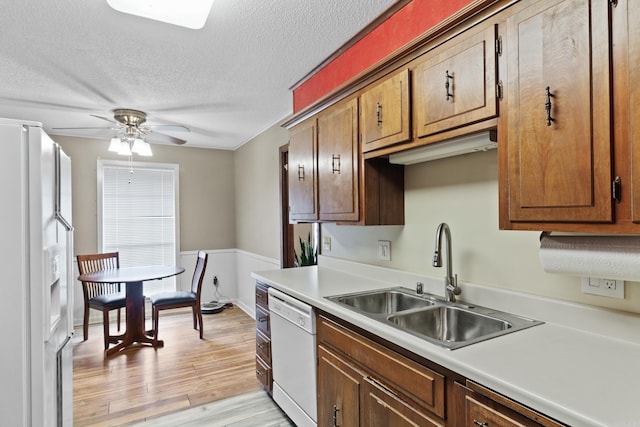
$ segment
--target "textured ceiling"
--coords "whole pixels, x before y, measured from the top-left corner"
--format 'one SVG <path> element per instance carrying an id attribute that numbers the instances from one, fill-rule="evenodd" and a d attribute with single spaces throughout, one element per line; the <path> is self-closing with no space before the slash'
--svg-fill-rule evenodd
<path id="1" fill-rule="evenodd" d="M 165 132 L 186 140 L 189 146 L 235 149 L 292 113 L 292 96 L 289 88 L 393 4 L 395 0 L 215 0 L 210 16 L 202 30 L 192 30 L 124 14 L 111 9 L 105 0 L 2 0 L 0 6 L 0 117 L 40 121 L 48 133 L 108 138 L 110 131 L 59 131 L 52 128 L 110 126 L 107 122 L 89 115 L 111 116 L 114 108 L 132 108 L 148 112 L 148 124 L 181 124 L 191 129 L 190 133 Z"/>

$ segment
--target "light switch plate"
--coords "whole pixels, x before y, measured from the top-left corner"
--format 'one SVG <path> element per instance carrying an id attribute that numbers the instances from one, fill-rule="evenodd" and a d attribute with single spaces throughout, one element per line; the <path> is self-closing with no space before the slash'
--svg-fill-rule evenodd
<path id="1" fill-rule="evenodd" d="M 378 246 L 377 250 L 378 258 L 379 260 L 383 260 L 390 261 L 391 259 L 391 254 L 390 241 L 380 240 L 378 242 Z"/>
<path id="2" fill-rule="evenodd" d="M 322 239 L 322 251 L 325 252 L 330 252 L 331 250 L 331 237 L 329 236 L 323 236 Z"/>

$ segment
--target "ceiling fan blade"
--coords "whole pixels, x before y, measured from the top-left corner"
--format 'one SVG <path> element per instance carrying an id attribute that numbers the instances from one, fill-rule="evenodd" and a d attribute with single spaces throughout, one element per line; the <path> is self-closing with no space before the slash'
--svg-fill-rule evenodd
<path id="1" fill-rule="evenodd" d="M 113 124 L 117 124 L 117 122 L 111 119 L 101 116 L 93 114 L 90 114 L 90 116 L 98 118 L 109 122 Z"/>
<path id="2" fill-rule="evenodd" d="M 154 142 L 167 143 L 171 143 L 179 145 L 185 144 L 188 141 L 161 133 L 155 132 L 148 133 L 146 138 L 148 142 L 152 143 Z"/>
<path id="3" fill-rule="evenodd" d="M 188 127 L 180 125 L 145 125 L 145 127 L 150 129 L 154 131 L 158 130 L 162 131 L 177 132 L 190 132 L 190 129 Z"/>
<path id="4" fill-rule="evenodd" d="M 59 130 L 116 130 L 116 128 L 112 127 L 55 127 L 50 129 Z"/>

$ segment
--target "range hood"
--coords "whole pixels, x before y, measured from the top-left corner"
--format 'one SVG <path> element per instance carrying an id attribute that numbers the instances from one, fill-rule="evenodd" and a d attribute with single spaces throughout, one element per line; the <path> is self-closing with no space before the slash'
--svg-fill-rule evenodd
<path id="1" fill-rule="evenodd" d="M 429 144 L 425 146 L 389 155 L 389 162 L 395 164 L 409 165 L 438 159 L 460 155 L 480 151 L 485 151 L 497 148 L 497 136 L 495 131 L 482 132 L 455 138 L 440 142 Z"/>

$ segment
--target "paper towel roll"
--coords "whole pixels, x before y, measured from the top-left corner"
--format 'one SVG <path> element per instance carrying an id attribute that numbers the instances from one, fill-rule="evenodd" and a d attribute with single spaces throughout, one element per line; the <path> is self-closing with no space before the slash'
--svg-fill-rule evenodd
<path id="1" fill-rule="evenodd" d="M 640 237 L 632 236 L 558 236 L 543 234 L 540 246 L 540 258 L 544 271 L 551 273 L 635 281 L 640 281 Z"/>

